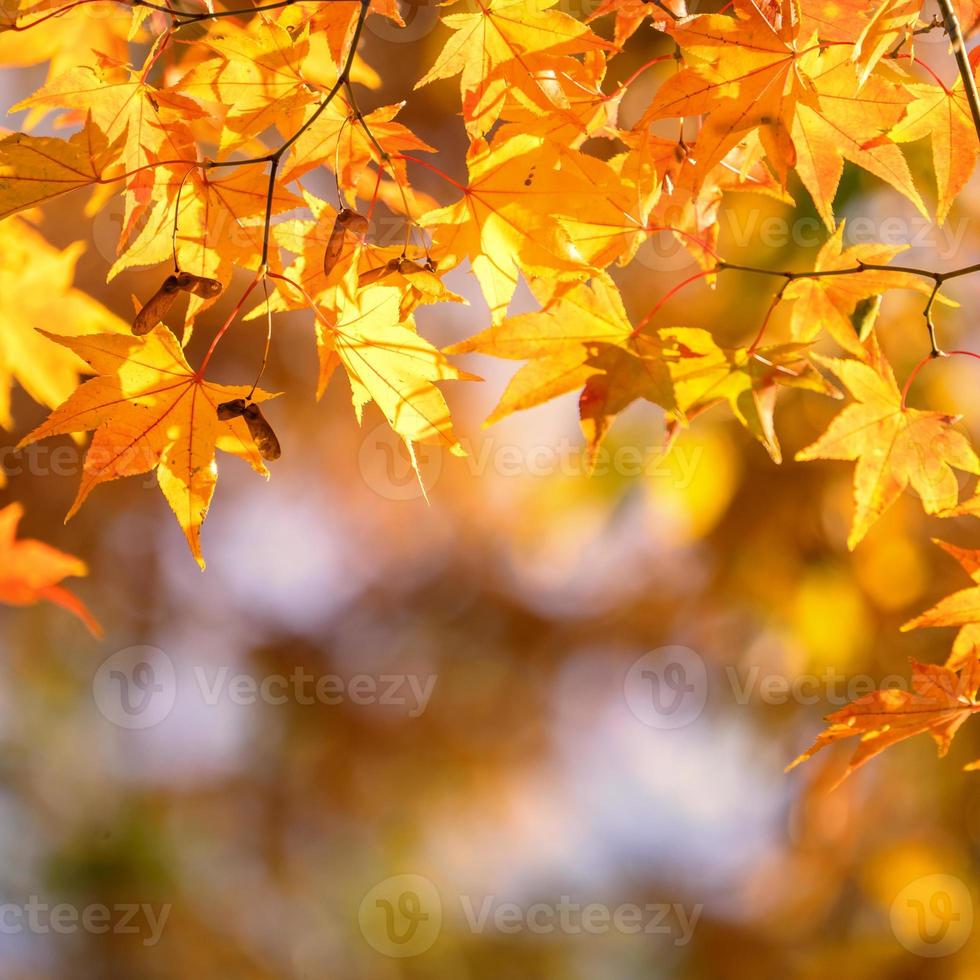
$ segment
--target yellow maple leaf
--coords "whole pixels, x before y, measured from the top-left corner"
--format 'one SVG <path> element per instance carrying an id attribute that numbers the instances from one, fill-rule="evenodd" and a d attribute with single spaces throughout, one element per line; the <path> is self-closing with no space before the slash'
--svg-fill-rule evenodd
<path id="1" fill-rule="evenodd" d="M 365 405 L 375 402 L 392 428 L 405 442 L 411 453 L 413 442 L 438 442 L 456 455 L 466 455 L 454 434 L 447 402 L 435 383 L 453 380 L 476 380 L 474 376 L 453 367 L 444 355 L 418 334 L 413 320 L 402 316 L 400 291 L 392 286 L 374 284 L 358 290 L 351 300 L 343 289 L 337 289 L 335 309 L 318 310 L 316 324 L 320 366 L 318 395 L 323 393 L 336 367 L 342 365 L 350 384 L 356 417 L 361 422 Z"/>
<path id="2" fill-rule="evenodd" d="M 512 87 L 531 89 L 539 85 L 532 58 L 543 51 L 550 57 L 596 50 L 613 50 L 613 46 L 597 36 L 583 23 L 556 7 L 558 0 L 477 0 L 471 12 L 447 14 L 441 21 L 454 31 L 431 69 L 417 84 L 417 89 L 436 80 L 461 75 L 460 84 L 464 117 L 471 137 L 486 133 L 498 118 L 508 89 Z"/>
<path id="3" fill-rule="evenodd" d="M 290 33 L 283 24 L 255 19 L 245 28 L 226 23 L 218 25 L 202 40 L 201 46 L 209 54 L 180 79 L 174 89 L 197 100 L 224 107 L 219 149 L 223 154 L 242 145 L 312 103 L 317 96 L 303 76 L 302 65 L 309 52 L 308 28 Z"/>
<path id="4" fill-rule="evenodd" d="M 899 271 L 868 270 L 850 275 L 838 275 L 803 277 L 789 283 L 783 291 L 783 301 L 792 305 L 790 325 L 793 338 L 801 342 L 813 342 L 824 330 L 842 347 L 853 355 L 864 359 L 866 350 L 852 320 L 859 304 L 893 289 L 907 288 L 928 295 L 932 287 L 924 283 L 922 277 Z M 817 273 L 857 268 L 859 264 L 886 265 L 910 246 L 891 246 L 875 243 L 864 243 L 845 249 L 843 245 L 845 226 L 843 221 L 820 249 L 813 268 Z"/>
<path id="5" fill-rule="evenodd" d="M 40 326 L 61 325 L 75 333 L 128 331 L 128 326 L 96 300 L 72 286 L 75 266 L 83 250 L 81 243 L 76 243 L 63 250 L 52 247 L 39 232 L 21 218 L 15 217 L 0 222 L 0 316 L 0 425 L 8 429 L 12 426 L 10 407 L 11 384 L 15 379 L 33 399 L 49 407 L 59 405 L 77 387 L 79 372 L 85 365 L 70 351 L 48 343 L 34 329 Z"/>
<path id="6" fill-rule="evenodd" d="M 890 138 L 903 143 L 917 140 L 927 136 L 931 139 L 934 170 L 938 191 L 937 222 L 943 224 L 956 197 L 966 185 L 974 170 L 978 153 L 977 136 L 961 79 L 950 88 L 926 84 L 907 84 L 906 89 L 913 97 L 907 108 L 907 115 L 889 133 Z"/>
<path id="7" fill-rule="evenodd" d="M 542 311 L 515 316 L 447 349 L 450 354 L 474 353 L 529 362 L 513 376 L 499 402 L 484 424 L 489 425 L 514 412 L 535 406 L 580 387 L 602 368 L 588 364 L 590 356 L 598 356 L 598 344 L 630 345 L 632 329 L 617 287 L 608 275 L 600 275 L 589 284 L 577 285 L 548 302 Z"/>
<path id="8" fill-rule="evenodd" d="M 924 217 L 927 213 L 901 150 L 885 135 L 905 114 L 910 98 L 905 88 L 874 75 L 860 85 L 845 46 L 811 51 L 800 59 L 800 70 L 806 73 L 814 90 L 813 98 L 798 104 L 791 128 L 796 171 L 813 199 L 819 214 L 829 229 L 834 229 L 833 201 L 839 187 L 845 159 L 883 180 L 909 200 Z"/>
<path id="9" fill-rule="evenodd" d="M 88 118 L 84 127 L 68 140 L 15 133 L 0 140 L 0 219 L 83 187 L 97 185 L 103 181 L 113 159 L 104 136 Z"/>
<path id="10" fill-rule="evenodd" d="M 932 515 L 950 509 L 958 502 L 959 490 L 955 469 L 980 475 L 980 462 L 966 437 L 954 428 L 955 418 L 939 412 L 906 408 L 891 368 L 872 338 L 868 362 L 814 357 L 843 383 L 855 400 L 840 413 L 818 440 L 795 455 L 798 461 L 822 459 L 856 461 L 854 482 L 855 514 L 847 545 L 853 550 L 882 515 L 910 485 L 919 496 L 925 512 Z"/>
<path id="11" fill-rule="evenodd" d="M 793 387 L 839 398 L 839 393 L 812 367 L 805 344 L 777 344 L 756 349 L 722 348 L 706 330 L 695 328 L 670 328 L 660 331 L 661 338 L 676 345 L 679 354 L 668 363 L 678 408 L 683 416 L 692 417 L 718 404 L 727 403 L 736 419 L 760 442 L 775 463 L 781 463 L 782 456 L 774 425 L 775 402 L 780 389 Z"/>

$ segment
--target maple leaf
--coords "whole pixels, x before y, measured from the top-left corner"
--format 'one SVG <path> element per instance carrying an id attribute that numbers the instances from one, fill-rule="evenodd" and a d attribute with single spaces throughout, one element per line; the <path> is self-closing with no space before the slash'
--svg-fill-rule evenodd
<path id="1" fill-rule="evenodd" d="M 193 67 L 175 86 L 175 90 L 201 101 L 213 103 L 222 108 L 222 128 L 218 150 L 225 153 L 244 144 L 313 102 L 317 96 L 304 78 L 302 67 L 309 53 L 308 28 L 290 33 L 283 24 L 255 19 L 245 28 L 224 24 L 200 41 L 210 56 Z"/>
<path id="2" fill-rule="evenodd" d="M 841 396 L 811 365 L 805 344 L 781 344 L 752 349 L 727 349 L 718 345 L 707 331 L 695 328 L 672 328 L 660 331 L 662 337 L 671 339 L 678 345 L 680 356 L 668 364 L 679 409 L 684 415 L 691 417 L 721 403 L 727 403 L 735 417 L 762 445 L 775 463 L 780 464 L 782 457 L 774 425 L 775 401 L 780 388 L 794 388 L 817 392 L 836 398 Z"/>
<path id="3" fill-rule="evenodd" d="M 562 189 L 560 182 L 542 185 L 546 173 L 557 166 L 558 147 L 531 136 L 518 136 L 494 148 L 482 139 L 474 140 L 466 159 L 470 177 L 459 202 L 421 216 L 420 224 L 432 234 L 432 254 L 441 268 L 455 266 L 468 257 L 495 321 L 503 319 L 515 290 L 519 272 L 574 280 L 586 278 L 586 268 L 567 231 L 553 218 L 561 200 L 573 205 L 577 202 L 569 188 Z"/>
<path id="4" fill-rule="evenodd" d="M 17 527 L 24 514 L 24 508 L 16 502 L 0 509 L 0 601 L 11 605 L 26 606 L 43 600 L 57 604 L 76 615 L 96 638 L 102 637 L 102 629 L 85 605 L 60 583 L 66 577 L 86 576 L 88 572 L 84 562 L 37 540 L 16 538 Z"/>
<path id="5" fill-rule="evenodd" d="M 468 257 L 496 322 L 503 320 L 521 273 L 528 277 L 548 277 L 567 282 L 585 280 L 591 266 L 600 267 L 638 245 L 645 235 L 644 203 L 632 187 L 623 187 L 613 170 L 603 162 L 533 136 L 524 135 L 491 145 L 480 139 L 473 141 L 468 157 L 469 181 L 459 202 L 424 215 L 419 222 L 432 233 L 432 255 L 441 269 L 459 264 Z"/>
<path id="6" fill-rule="evenodd" d="M 863 84 L 879 61 L 900 42 L 911 37 L 911 33 L 918 20 L 922 7 L 921 0 L 885 0 L 879 4 L 859 35 L 851 58 L 859 69 L 859 82 Z"/>
<path id="7" fill-rule="evenodd" d="M 40 233 L 21 218 L 15 217 L 0 222 L 0 321 L 0 426 L 11 429 L 10 398 L 12 381 L 16 380 L 33 399 L 50 407 L 58 405 L 75 389 L 83 363 L 71 352 L 46 342 L 34 329 L 40 324 L 64 324 L 77 333 L 128 331 L 127 325 L 89 295 L 72 287 L 75 266 L 83 250 L 81 242 L 61 250 L 51 246 Z"/>
<path id="8" fill-rule="evenodd" d="M 162 90 L 148 83 L 142 75 L 125 66 L 106 62 L 96 67 L 84 66 L 74 68 L 53 79 L 11 110 L 30 109 L 41 111 L 67 109 L 85 113 L 89 126 L 96 127 L 104 140 L 112 148 L 125 173 L 126 203 L 121 238 L 126 238 L 162 187 L 178 185 L 187 172 L 186 163 L 197 160 L 196 146 L 189 123 L 204 116 L 205 112 L 196 102 L 179 94 Z M 70 112 L 62 121 L 71 121 Z"/>
<path id="9" fill-rule="evenodd" d="M 906 116 L 889 133 L 890 138 L 898 142 L 911 142 L 927 136 L 931 139 L 934 170 L 938 190 L 937 223 L 944 223 L 954 200 L 967 184 L 974 170 L 978 153 L 977 137 L 967 97 L 961 79 L 957 80 L 951 88 L 926 84 L 908 84 L 905 89 L 914 97 L 908 106 Z"/>
<path id="10" fill-rule="evenodd" d="M 772 22 L 749 0 L 734 3 L 737 16 L 709 15 L 690 19 L 668 28 L 693 63 L 662 85 L 640 124 L 642 128 L 665 116 L 707 115 L 698 138 L 696 167 L 698 186 L 708 178 L 712 170 L 747 133 L 757 130 L 769 160 L 784 185 L 788 168 L 795 167 L 829 229 L 834 227 L 832 204 L 843 170 L 842 156 L 888 182 L 926 214 L 901 151 L 883 135 L 902 118 L 909 97 L 902 87 L 877 77 L 866 79 L 862 89 L 846 46 L 824 50 L 800 35 L 800 20 L 791 16 Z"/>
<path id="11" fill-rule="evenodd" d="M 968 37 L 980 27 L 980 0 L 954 0 L 953 5 L 957 15 L 964 37 Z"/>
<path id="12" fill-rule="evenodd" d="M 476 0 L 473 12 L 444 15 L 441 21 L 454 31 L 431 69 L 415 86 L 420 88 L 436 80 L 460 75 L 463 114 L 470 136 L 477 136 L 488 131 L 498 118 L 508 87 L 530 89 L 538 84 L 533 66 L 533 55 L 545 52 L 552 57 L 599 49 L 612 50 L 613 46 L 597 36 L 584 24 L 562 11 L 553 9 L 559 0 L 536 0 L 531 4 L 509 0 Z"/>
<path id="13" fill-rule="evenodd" d="M 787 767 L 787 771 L 807 760 L 824 747 L 845 738 L 860 736 L 860 742 L 837 784 L 887 748 L 917 734 L 929 733 L 937 745 L 939 756 L 944 756 L 960 726 L 980 708 L 976 697 L 980 681 L 980 660 L 975 659 L 959 673 L 947 667 L 912 662 L 911 690 L 883 689 L 860 698 L 827 716 L 828 728 L 818 736 L 813 745 Z"/>
<path id="14" fill-rule="evenodd" d="M 344 187 L 356 187 L 368 165 L 382 163 L 375 141 L 390 158 L 383 163 L 392 169 L 402 183 L 406 183 L 405 162 L 399 158 L 404 152 L 434 152 L 433 148 L 402 124 L 393 120 L 405 103 L 380 107 L 364 115 L 363 126 L 356 121 L 353 109 L 347 102 L 338 98 L 331 102 L 312 125 L 304 130 L 291 149 L 283 174 L 283 182 L 287 183 L 322 165 L 335 170 Z"/>
<path id="15" fill-rule="evenodd" d="M 451 380 L 477 380 L 474 376 L 458 370 L 435 348 L 417 333 L 414 321 L 402 314 L 400 290 L 380 282 L 358 290 L 352 299 L 346 298 L 347 292 L 337 288 L 334 310 L 317 310 L 316 328 L 320 365 L 318 396 L 322 395 L 337 366 L 342 364 L 351 387 L 353 405 L 358 422 L 362 422 L 364 405 L 375 402 L 393 430 L 404 440 L 414 461 L 413 444 L 417 442 L 437 442 L 456 455 L 466 455 L 454 434 L 448 406 L 436 383 Z"/>
<path id="16" fill-rule="evenodd" d="M 914 25 L 922 4 L 916 0 L 882 0 L 872 4 L 866 0 L 799 0 L 801 18 L 805 31 L 815 27 L 822 40 L 835 43 L 847 42 L 853 45 L 851 57 L 861 71 L 869 73 L 889 50 L 897 47 Z"/>
<path id="17" fill-rule="evenodd" d="M 509 87 L 506 91 L 500 113 L 503 123 L 496 134 L 499 139 L 506 140 L 522 134 L 536 135 L 575 149 L 579 148 L 586 139 L 597 137 L 616 139 L 621 136 L 617 123 L 620 105 L 627 91 L 625 84 L 608 95 L 602 89 L 608 63 L 605 51 L 588 51 L 581 60 L 570 56 L 545 60 L 541 57 L 535 76 L 537 84 L 530 88 Z"/>
<path id="18" fill-rule="evenodd" d="M 828 50 L 812 51 L 800 58 L 800 70 L 806 73 L 813 87 L 814 99 L 799 104 L 791 126 L 795 170 L 813 199 L 818 211 L 828 228 L 834 229 L 833 201 L 841 180 L 844 158 L 885 181 L 905 197 L 926 217 L 927 213 L 901 150 L 885 135 L 906 113 L 910 95 L 904 87 L 875 76 L 860 85 L 845 48 L 838 47 Z"/>
<path id="19" fill-rule="evenodd" d="M 286 11 L 280 11 L 281 21 L 291 28 L 309 23 L 311 46 L 311 62 L 321 62 L 316 46 L 318 39 L 325 39 L 328 55 L 334 66 L 333 78 L 328 80 L 329 85 L 335 79 L 349 45 L 351 36 L 359 14 L 360 6 L 359 0 L 332 0 L 328 3 L 315 3 L 303 4 L 291 11 L 296 19 L 295 25 L 287 21 Z M 369 17 L 379 16 L 389 20 L 399 27 L 405 26 L 399 7 L 399 0 L 370 0 Z"/>
<path id="20" fill-rule="evenodd" d="M 686 0 L 663 0 L 663 2 L 650 2 L 650 0 L 601 0 L 599 5 L 587 18 L 590 22 L 605 16 L 615 13 L 614 37 L 617 45 L 623 45 L 639 28 L 645 20 L 650 19 L 654 28 L 663 31 L 669 22 L 688 16 Z"/>
<path id="21" fill-rule="evenodd" d="M 409 129 L 394 120 L 405 103 L 383 106 L 364 114 L 363 125 L 358 123 L 352 106 L 343 99 L 335 98 L 309 128 L 304 130 L 290 150 L 288 162 L 283 171 L 283 182 L 287 183 L 300 177 L 317 167 L 328 167 L 336 172 L 344 187 L 356 187 L 368 165 L 384 165 L 393 171 L 401 183 L 406 183 L 405 162 L 399 158 L 407 151 L 429 153 L 436 151 Z M 378 146 L 389 158 L 382 161 Z"/>
<path id="22" fill-rule="evenodd" d="M 731 6 L 735 15 L 711 14 L 690 18 L 668 25 L 668 30 L 682 51 L 687 67 L 663 83 L 639 125 L 644 128 L 657 119 L 676 116 L 706 116 L 699 134 L 698 171 L 702 181 L 746 133 L 757 129 L 770 161 L 784 183 L 787 168 L 796 162 L 796 152 L 790 136 L 796 108 L 801 99 L 813 101 L 812 86 L 801 69 L 800 59 L 802 53 L 797 47 L 798 19 L 791 17 L 769 19 L 752 0 L 734 0 Z"/>
<path id="23" fill-rule="evenodd" d="M 980 550 L 963 548 L 934 538 L 933 542 L 956 559 L 975 583 L 974 587 L 964 589 L 944 598 L 930 609 L 901 626 L 902 631 L 928 627 L 960 626 L 946 665 L 951 669 L 959 669 L 980 656 Z M 971 508 L 966 507 L 969 501 L 962 508 L 958 508 L 942 516 L 954 516 L 965 513 L 976 513 L 975 505 Z"/>
<path id="24" fill-rule="evenodd" d="M 661 356 L 644 357 L 660 349 L 653 339 L 641 336 L 635 338 L 618 289 L 608 275 L 594 277 L 590 284 L 577 285 L 548 302 L 542 311 L 515 316 L 447 349 L 450 354 L 476 353 L 503 358 L 529 361 L 512 378 L 498 404 L 484 424 L 489 425 L 514 412 L 532 407 L 583 386 L 588 379 L 602 371 L 601 367 L 590 361 L 601 356 L 602 345 L 626 346 L 641 368 L 649 370 L 646 390 L 660 403 L 673 404 L 669 378 Z"/>
<path id="25" fill-rule="evenodd" d="M 814 355 L 814 359 L 834 374 L 856 400 L 844 409 L 816 442 L 796 454 L 797 461 L 823 459 L 857 461 L 854 480 L 855 515 L 848 539 L 848 547 L 854 549 L 873 525 L 910 485 L 917 492 L 926 513 L 935 515 L 956 505 L 960 493 L 954 469 L 980 475 L 980 462 L 965 436 L 954 428 L 956 419 L 944 413 L 905 408 L 892 369 L 871 336 L 869 361 L 829 359 Z"/>
<path id="26" fill-rule="evenodd" d="M 88 118 L 84 128 L 67 140 L 16 133 L 0 140 L 0 219 L 55 198 L 65 193 L 102 182 L 112 160 L 105 137 Z"/>
<path id="27" fill-rule="evenodd" d="M 269 476 L 243 418 L 218 419 L 218 405 L 244 397 L 258 403 L 274 396 L 257 389 L 252 393 L 248 386 L 229 386 L 208 382 L 190 367 L 172 332 L 160 325 L 144 337 L 110 334 L 60 336 L 41 331 L 44 336 L 81 356 L 97 376 L 81 384 L 43 423 L 21 441 L 20 448 L 50 436 L 95 430 L 86 455 L 80 487 L 66 519 L 70 519 L 97 485 L 121 477 L 157 471 L 158 483 L 186 536 L 194 558 L 204 568 L 199 535 L 217 483 L 216 448 L 241 457 L 263 476 Z"/>
<path id="28" fill-rule="evenodd" d="M 146 36 L 139 30 L 138 13 L 135 9 L 131 16 L 92 16 L 92 7 L 69 0 L 38 0 L 34 2 L 10 0 L 0 12 L 0 63 L 7 67 L 32 65 L 47 62 L 49 80 L 80 64 L 96 65 L 105 56 L 121 61 L 127 54 L 127 40 L 143 41 Z"/>
<path id="29" fill-rule="evenodd" d="M 820 38 L 825 41 L 836 42 L 848 42 L 855 44 L 866 25 L 869 6 L 867 0 L 799 0 L 801 19 L 806 30 L 816 29 Z"/>
<path id="30" fill-rule="evenodd" d="M 853 318 L 860 304 L 893 289 L 908 288 L 927 295 L 931 289 L 917 276 L 899 271 L 868 270 L 852 275 L 801 277 L 789 283 L 783 291 L 783 301 L 792 305 L 791 329 L 794 339 L 803 342 L 813 342 L 824 330 L 845 350 L 862 359 L 866 356 L 865 339 L 855 329 Z M 909 247 L 870 243 L 860 244 L 846 249 L 842 246 L 846 226 L 842 222 L 819 250 L 814 266 L 815 273 L 857 268 L 863 262 L 869 265 L 885 265 Z"/>
<path id="31" fill-rule="evenodd" d="M 732 192 L 756 193 L 789 204 L 793 203 L 762 161 L 762 147 L 754 133 L 731 151 L 708 179 L 700 182 L 692 161 L 697 158 L 697 145 L 656 136 L 647 131 L 620 134 L 620 138 L 631 149 L 610 163 L 637 188 L 639 195 L 652 194 L 655 203 L 647 218 L 649 233 L 669 233 L 707 270 L 717 264 L 716 252 L 721 227 L 719 216 L 725 194 Z"/>

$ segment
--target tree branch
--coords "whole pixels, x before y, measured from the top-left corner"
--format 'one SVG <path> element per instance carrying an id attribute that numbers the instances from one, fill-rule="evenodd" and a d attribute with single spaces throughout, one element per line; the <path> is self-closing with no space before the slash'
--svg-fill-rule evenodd
<path id="1" fill-rule="evenodd" d="M 968 101 L 978 139 L 980 141 L 980 95 L 965 46 L 961 28 L 951 0 L 937 0 L 946 28 Z"/>

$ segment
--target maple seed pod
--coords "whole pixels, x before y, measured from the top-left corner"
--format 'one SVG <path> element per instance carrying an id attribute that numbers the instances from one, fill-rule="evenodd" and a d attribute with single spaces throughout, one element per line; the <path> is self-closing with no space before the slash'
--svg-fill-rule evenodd
<path id="1" fill-rule="evenodd" d="M 401 263 L 400 259 L 395 258 L 388 261 L 386 264 L 367 271 L 360 274 L 358 281 L 359 286 L 363 286 L 380 281 L 392 274 L 399 271 Z"/>
<path id="2" fill-rule="evenodd" d="M 250 433 L 263 459 L 267 461 L 273 461 L 281 457 L 281 448 L 277 438 L 271 426 L 263 415 L 258 405 L 253 403 L 246 407 L 243 414 Z"/>
<path id="3" fill-rule="evenodd" d="M 180 272 L 176 278 L 178 288 L 204 298 L 213 298 L 219 295 L 223 288 L 221 283 L 215 279 L 197 276 L 187 272 Z"/>
<path id="4" fill-rule="evenodd" d="M 144 305 L 137 314 L 132 323 L 132 333 L 137 336 L 144 336 L 153 330 L 163 319 L 174 303 L 179 287 L 177 276 L 170 275 L 164 282 L 158 290 Z"/>
<path id="5" fill-rule="evenodd" d="M 323 267 L 324 274 L 328 276 L 341 256 L 347 233 L 363 238 L 366 234 L 369 226 L 367 218 L 348 208 L 342 208 L 337 214 L 325 249 Z"/>
<path id="6" fill-rule="evenodd" d="M 217 406 L 217 415 L 219 420 L 226 421 L 243 416 L 245 413 L 247 406 L 245 399 L 240 398 L 222 403 Z"/>
<path id="7" fill-rule="evenodd" d="M 421 273 L 427 271 L 426 267 L 415 261 L 404 258 L 400 260 L 398 268 L 400 273 L 403 275 L 407 275 L 413 273 Z"/>
<path id="8" fill-rule="evenodd" d="M 369 223 L 366 217 L 350 209 L 345 208 L 340 211 L 337 216 L 337 222 L 342 224 L 345 231 L 362 238 L 367 235 L 369 228 Z"/>

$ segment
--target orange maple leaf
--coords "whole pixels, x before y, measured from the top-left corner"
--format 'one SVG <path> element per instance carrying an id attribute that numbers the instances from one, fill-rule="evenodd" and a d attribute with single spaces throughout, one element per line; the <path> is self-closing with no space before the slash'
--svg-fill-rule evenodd
<path id="1" fill-rule="evenodd" d="M 16 538 L 17 527 L 24 513 L 23 507 L 17 502 L 0 509 L 0 602 L 21 606 L 29 605 L 44 600 L 60 605 L 78 617 L 96 638 L 103 636 L 101 627 L 81 600 L 60 584 L 63 578 L 88 575 L 87 568 L 84 562 L 37 540 Z"/>

